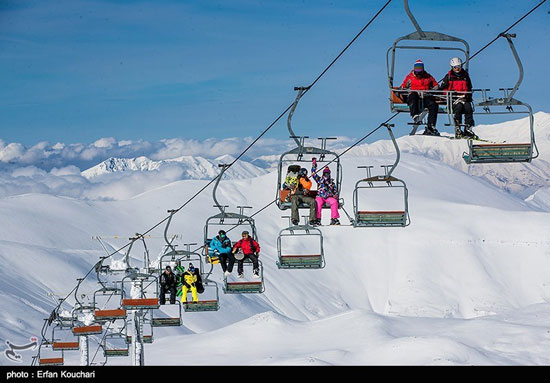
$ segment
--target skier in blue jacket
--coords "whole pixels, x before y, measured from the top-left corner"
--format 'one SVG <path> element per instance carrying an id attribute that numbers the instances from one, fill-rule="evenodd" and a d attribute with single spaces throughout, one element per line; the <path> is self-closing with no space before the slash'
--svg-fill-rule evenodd
<path id="1" fill-rule="evenodd" d="M 210 248 L 216 256 L 219 256 L 222 269 L 226 277 L 230 275 L 233 270 L 235 258 L 231 251 L 232 249 L 232 245 L 231 241 L 227 236 L 225 230 L 220 230 L 217 236 L 212 239 L 210 243 Z"/>

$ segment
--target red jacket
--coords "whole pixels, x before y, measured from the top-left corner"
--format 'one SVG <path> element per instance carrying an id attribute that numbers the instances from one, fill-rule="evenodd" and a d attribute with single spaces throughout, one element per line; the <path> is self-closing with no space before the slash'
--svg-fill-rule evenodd
<path id="1" fill-rule="evenodd" d="M 470 92 L 472 89 L 472 84 L 468 72 L 463 69 L 457 73 L 451 70 L 444 78 L 441 84 L 441 89 L 449 91 L 458 92 Z M 471 100 L 471 94 L 467 94 L 466 97 L 467 99 Z"/>
<path id="2" fill-rule="evenodd" d="M 233 247 L 233 249 L 236 249 L 241 248 L 243 252 L 243 254 L 259 253 L 260 251 L 260 247 L 258 243 L 250 237 L 249 236 L 246 240 L 242 239 L 237 242 Z"/>
<path id="3" fill-rule="evenodd" d="M 438 85 L 437 81 L 430 74 L 425 71 L 420 72 L 417 76 L 414 71 L 411 71 L 406 77 L 400 87 L 400 88 L 404 89 L 417 90 L 429 90 L 433 88 Z"/>

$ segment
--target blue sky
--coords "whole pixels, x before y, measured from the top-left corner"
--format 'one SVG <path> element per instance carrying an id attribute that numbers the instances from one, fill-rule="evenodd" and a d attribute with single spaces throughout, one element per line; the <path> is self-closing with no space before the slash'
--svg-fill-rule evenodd
<path id="1" fill-rule="evenodd" d="M 90 143 L 106 136 L 120 140 L 142 140 L 155 141 L 168 138 L 197 139 L 256 136 L 292 102 L 295 96 L 293 86 L 310 84 L 386 1 L 267 0 L 263 1 L 192 1 L 158 0 L 153 1 L 63 0 L 56 1 L 4 0 L 0 4 L 0 71 L 2 78 L 0 93 L 0 140 L 31 146 L 37 142 Z M 394 0 L 366 32 L 303 99 L 294 117 L 296 133 L 304 135 L 360 137 L 390 116 L 385 58 L 386 51 L 396 38 L 415 30 L 404 13 L 402 0 Z M 422 28 L 462 37 L 469 41 L 473 53 L 540 1 L 539 0 L 433 1 L 411 1 L 410 5 Z M 547 69 L 549 63 L 550 5 L 545 4 L 510 32 L 517 33 L 516 45 L 525 66 L 525 77 L 517 98 L 531 104 L 534 110 L 550 112 Z M 493 88 L 513 86 L 517 77 L 516 67 L 505 41 L 501 39 L 472 61 L 470 70 L 474 87 Z M 426 62 L 426 69 L 439 79 L 447 72 L 448 52 L 439 56 L 416 54 Z M 269 132 L 268 138 L 287 139 L 285 118 Z M 405 57 L 398 65 L 397 82 L 406 74 L 416 57 Z M 404 116 L 395 120 L 398 135 L 406 134 L 408 119 Z M 489 118 L 479 123 L 492 123 Z"/>

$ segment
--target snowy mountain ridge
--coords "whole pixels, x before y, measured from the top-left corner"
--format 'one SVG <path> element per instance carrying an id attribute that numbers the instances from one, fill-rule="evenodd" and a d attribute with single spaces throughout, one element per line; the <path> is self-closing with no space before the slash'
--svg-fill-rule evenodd
<path id="1" fill-rule="evenodd" d="M 529 163 L 495 164 L 466 164 L 462 158 L 463 153 L 468 151 L 466 140 L 451 140 L 439 137 L 413 136 L 406 135 L 397 139 L 400 151 L 426 157 L 451 166 L 470 175 L 478 177 L 510 193 L 517 195 L 523 199 L 528 199 L 540 189 L 550 188 L 550 113 L 539 112 L 534 115 L 535 140 L 540 156 Z M 476 125 L 475 132 L 482 138 L 496 142 L 529 142 L 528 117 L 492 125 Z M 373 157 L 395 153 L 392 142 L 388 139 L 369 144 L 359 145 L 346 154 L 352 156 L 373 156 Z M 398 131 L 398 126 L 393 130 Z"/>
<path id="2" fill-rule="evenodd" d="M 236 159 L 229 155 L 224 155 L 211 160 L 198 156 L 183 156 L 171 159 L 155 161 L 144 156 L 133 158 L 116 158 L 112 157 L 91 168 L 82 171 L 80 174 L 89 180 L 115 173 L 128 172 L 144 172 L 157 171 L 170 166 L 182 168 L 183 172 L 182 179 L 211 179 L 217 176 L 220 172 L 218 164 L 227 164 L 232 162 Z M 266 174 L 267 171 L 248 162 L 242 161 L 237 161 L 225 174 L 227 178 L 248 178 Z"/>

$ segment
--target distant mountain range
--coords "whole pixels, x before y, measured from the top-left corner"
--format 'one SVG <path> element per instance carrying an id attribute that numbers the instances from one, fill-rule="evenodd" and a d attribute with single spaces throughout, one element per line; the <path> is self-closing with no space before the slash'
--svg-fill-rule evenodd
<path id="1" fill-rule="evenodd" d="M 128 172 L 139 172 L 160 171 L 165 168 L 174 166 L 183 169 L 183 174 L 182 179 L 211 179 L 217 176 L 220 172 L 219 164 L 230 164 L 236 159 L 229 155 L 224 155 L 211 160 L 198 156 L 183 156 L 171 159 L 155 161 L 144 156 L 133 158 L 117 158 L 111 157 L 97 165 L 81 172 L 82 176 L 90 180 L 92 180 L 117 173 Z M 230 179 L 251 178 L 266 174 L 267 170 L 245 161 L 239 160 L 226 171 L 225 176 Z"/>

